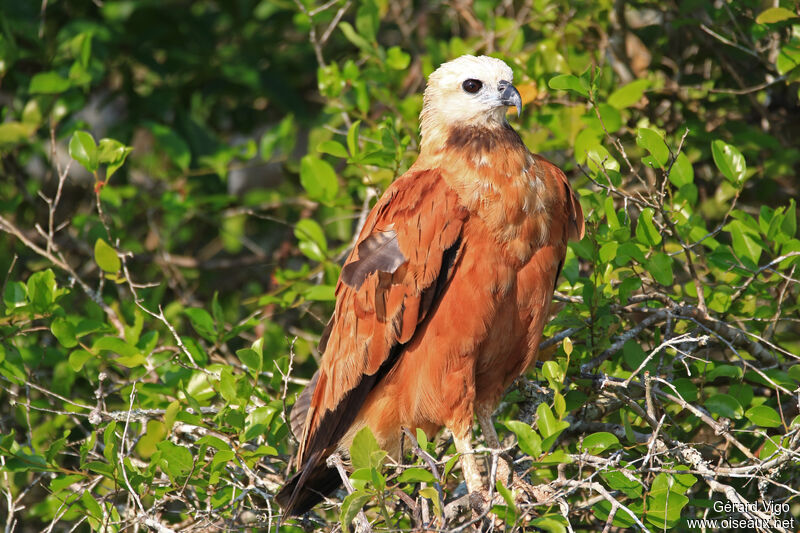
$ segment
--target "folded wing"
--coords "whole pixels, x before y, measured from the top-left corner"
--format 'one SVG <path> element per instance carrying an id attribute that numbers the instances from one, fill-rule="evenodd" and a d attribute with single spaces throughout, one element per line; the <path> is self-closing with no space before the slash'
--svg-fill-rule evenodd
<path id="1" fill-rule="evenodd" d="M 462 247 L 462 226 L 469 213 L 459 204 L 457 195 L 441 178 L 436 170 L 410 171 L 391 185 L 370 213 L 356 245 L 346 262 L 337 285 L 335 312 L 324 333 L 320 348 L 323 356 L 320 369 L 298 399 L 291 415 L 292 430 L 301 442 L 297 457 L 298 471 L 276 496 L 287 514 L 299 514 L 308 510 L 339 485 L 338 474 L 326 466 L 325 459 L 335 450 L 355 419 L 368 394 L 402 356 L 403 349 L 429 314 L 435 311 L 435 306 L 453 273 Z"/>

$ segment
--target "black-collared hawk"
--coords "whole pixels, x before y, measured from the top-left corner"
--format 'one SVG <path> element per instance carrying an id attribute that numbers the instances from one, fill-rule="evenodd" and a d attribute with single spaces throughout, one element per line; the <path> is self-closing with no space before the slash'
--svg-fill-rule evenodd
<path id="1" fill-rule="evenodd" d="M 354 436 L 364 425 L 369 427 L 383 449 L 398 459 L 404 429 L 422 429 L 431 439 L 443 426 L 451 430 L 469 492 L 481 492 L 484 484 L 470 443 L 473 421 L 476 415 L 488 446 L 500 446 L 490 417 L 507 387 L 535 361 L 557 279 L 564 260 L 568 240 L 583 236 L 584 224 L 581 207 L 563 172 L 549 161 L 530 152 L 505 118 L 510 105 L 522 110 L 520 94 L 512 84 L 512 71 L 501 59 L 466 55 L 440 66 L 428 79 L 421 115 L 421 151 L 414 165 L 388 188 L 369 214 L 355 246 L 345 263 L 337 285 L 335 310 L 320 342 L 321 366 L 292 409 L 291 424 L 300 444 L 296 457 L 297 472 L 276 495 L 287 516 L 304 513 L 341 485 L 340 475 L 325 463 L 330 454 L 347 451 Z"/>

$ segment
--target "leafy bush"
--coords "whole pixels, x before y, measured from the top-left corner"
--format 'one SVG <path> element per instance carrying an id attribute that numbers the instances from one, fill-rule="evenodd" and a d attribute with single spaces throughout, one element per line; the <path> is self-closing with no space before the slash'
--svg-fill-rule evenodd
<path id="1" fill-rule="evenodd" d="M 334 283 L 357 226 L 381 191 L 415 161 L 423 78 L 442 62 L 465 53 L 491 53 L 508 61 L 526 105 L 521 121 L 512 121 L 530 149 L 558 162 L 578 187 L 587 221 L 586 238 L 571 244 L 542 351 L 544 361 L 515 383 L 496 414 L 507 457 L 528 483 L 529 494 L 491 479 L 495 514 L 507 529 L 694 528 L 694 518 L 767 520 L 774 530 L 797 530 L 800 352 L 797 215 L 799 148 L 800 17 L 790 2 L 764 10 L 759 2 L 566 2 L 421 4 L 377 0 L 144 2 L 3 2 L 0 38 L 0 270 L 3 274 L 0 318 L 0 482 L 6 530 L 122 530 L 138 524 L 158 531 L 275 526 L 279 511 L 271 497 L 285 479 L 294 445 L 285 422 L 294 397 L 316 368 L 318 336 L 332 309 Z M 451 439 L 420 434 L 404 465 L 389 464 L 368 431 L 360 433 L 352 447 L 351 489 L 285 529 L 327 530 L 331 521 L 389 530 L 434 525 L 448 530 L 470 522 Z M 489 467 L 499 454 L 483 448 Z"/>

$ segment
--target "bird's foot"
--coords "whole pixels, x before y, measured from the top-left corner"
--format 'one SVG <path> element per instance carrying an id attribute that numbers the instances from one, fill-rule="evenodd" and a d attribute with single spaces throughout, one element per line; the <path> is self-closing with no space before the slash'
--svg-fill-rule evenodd
<path id="1" fill-rule="evenodd" d="M 506 526 L 501 518 L 492 512 L 493 507 L 504 503 L 503 498 L 495 491 L 490 491 L 484 488 L 479 491 L 469 493 L 469 500 L 472 513 L 472 518 L 475 522 L 474 531 L 486 532 L 495 531 L 503 531 Z"/>
<path id="2" fill-rule="evenodd" d="M 514 473 L 511 486 L 516 504 L 537 503 L 550 499 L 554 492 L 552 488 L 547 484 L 533 485 L 528 482 L 516 473 Z"/>
<path id="3" fill-rule="evenodd" d="M 493 505 L 501 503 L 502 499 L 496 491 L 492 491 L 492 495 L 485 487 L 479 491 L 471 492 L 469 495 L 469 501 L 474 517 L 487 514 L 487 509 L 490 509 Z"/>

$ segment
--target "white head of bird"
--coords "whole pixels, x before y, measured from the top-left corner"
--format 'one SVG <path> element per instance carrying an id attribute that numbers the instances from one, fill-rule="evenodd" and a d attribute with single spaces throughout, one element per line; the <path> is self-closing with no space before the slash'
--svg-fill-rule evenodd
<path id="1" fill-rule="evenodd" d="M 423 137 L 432 130 L 454 126 L 496 127 L 506 123 L 506 111 L 508 107 L 515 106 L 519 115 L 522 108 L 521 96 L 513 84 L 513 73 L 510 67 L 502 60 L 486 56 L 464 55 L 456 59 L 443 64 L 429 76 L 423 100 L 423 109 L 420 116 L 421 133 Z"/>

